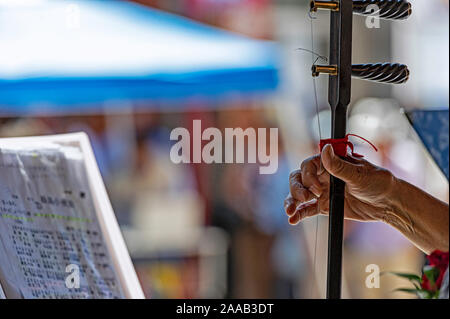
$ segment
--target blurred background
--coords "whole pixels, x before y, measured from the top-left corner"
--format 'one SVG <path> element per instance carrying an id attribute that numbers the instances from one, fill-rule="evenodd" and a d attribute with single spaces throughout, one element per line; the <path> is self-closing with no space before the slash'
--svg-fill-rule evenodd
<path id="1" fill-rule="evenodd" d="M 39 135 L 85 131 L 89 136 L 116 215 L 147 298 L 324 298 L 326 276 L 327 217 L 315 217 L 295 226 L 289 226 L 283 208 L 283 201 L 288 191 L 288 175 L 303 159 L 318 152 L 318 121 L 311 72 L 312 55 L 297 48 L 311 49 L 311 25 L 307 0 L 177 0 L 91 1 L 0 0 L 0 137 Z M 409 20 L 398 22 L 381 21 L 380 29 L 367 29 L 363 17 L 354 17 L 353 63 L 398 62 L 409 65 L 411 77 L 407 84 L 396 87 L 353 79 L 352 102 L 349 111 L 349 131 L 367 138 L 380 149 L 377 153 L 365 144 L 357 144 L 357 150 L 369 159 L 448 203 L 448 180 L 429 155 L 404 113 L 411 110 L 449 110 L 449 0 L 412 0 L 413 14 Z M 384 271 L 420 272 L 425 256 L 393 229 L 383 224 L 346 222 L 344 256 L 344 298 L 411 298 L 393 289 L 409 285 L 404 280 L 382 275 L 380 289 L 365 288 L 366 266 L 375 263 Z M 279 128 L 279 169 L 275 175 L 259 175 L 257 164 L 173 164 L 170 160 L 170 131 L 177 126 L 192 129 L 193 119 L 202 119 L 202 127 Z M 330 115 L 327 99 L 327 76 L 317 78 L 318 104 L 322 138 L 330 137 Z M 315 52 L 328 56 L 329 13 L 319 12 L 313 23 Z"/>

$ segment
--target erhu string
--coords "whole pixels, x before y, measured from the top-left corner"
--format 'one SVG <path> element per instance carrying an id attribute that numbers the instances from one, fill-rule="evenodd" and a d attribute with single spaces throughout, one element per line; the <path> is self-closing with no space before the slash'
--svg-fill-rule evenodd
<path id="1" fill-rule="evenodd" d="M 329 59 L 325 56 L 321 55 L 317 53 L 312 50 L 307 49 L 303 48 L 297 48 L 297 50 L 301 51 L 305 51 L 311 53 L 313 56 L 313 65 L 315 65 L 318 60 L 321 59 L 325 62 L 329 61 L 327 60 Z M 314 61 L 314 56 L 318 56 L 317 57 Z"/>
<path id="2" fill-rule="evenodd" d="M 319 205 L 319 201 L 317 198 L 317 205 L 316 203 L 317 210 L 317 214 L 315 220 L 315 237 L 314 242 L 313 265 L 313 269 L 315 281 L 317 286 L 317 273 L 316 268 L 317 250 L 318 236 L 318 232 L 319 226 L 318 228 L 320 210 Z M 311 15 L 311 12 L 309 12 L 308 15 L 310 19 L 310 28 L 311 44 L 311 48 L 312 64 L 314 65 L 321 58 L 327 61 L 327 58 L 320 55 L 314 52 L 315 51 L 314 38 L 314 21 L 315 17 Z M 312 77 L 313 86 L 315 103 L 318 128 L 319 137 L 320 141 L 322 139 L 320 118 L 319 115 L 320 114 L 318 101 L 316 80 L 315 77 Z M 312 297 L 313 287 L 311 283 L 310 294 Z M 320 161 L 320 168 L 322 172 L 322 161 Z M 317 57 L 315 60 L 315 54 Z"/>
<path id="3" fill-rule="evenodd" d="M 297 48 L 297 50 L 303 51 L 311 53 L 312 61 L 312 65 L 316 64 L 318 60 L 323 60 L 324 62 L 328 62 L 328 58 L 315 52 L 314 35 L 314 27 L 313 22 L 316 18 L 308 11 L 308 16 L 310 19 L 310 29 L 311 45 L 311 49 L 301 48 Z M 320 210 L 319 205 L 319 201 L 317 198 L 317 214 L 315 222 L 315 236 L 314 243 L 313 260 L 312 267 L 316 279 L 316 266 L 317 254 L 318 232 L 318 225 Z M 320 141 L 322 139 L 322 135 L 321 128 L 319 107 L 317 91 L 316 78 L 312 77 L 313 88 L 315 105 L 317 121 L 319 137 Z M 312 296 L 313 288 L 313 282 L 311 282 L 310 288 L 309 288 L 311 297 Z M 322 163 L 320 160 L 320 170 L 323 171 Z"/>

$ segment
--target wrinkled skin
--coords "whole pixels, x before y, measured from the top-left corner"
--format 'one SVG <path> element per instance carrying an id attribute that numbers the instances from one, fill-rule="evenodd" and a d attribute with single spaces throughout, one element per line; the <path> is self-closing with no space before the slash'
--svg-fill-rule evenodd
<path id="1" fill-rule="evenodd" d="M 325 145 L 322 154 L 311 157 L 303 161 L 300 169 L 293 171 L 289 176 L 290 193 L 285 200 L 284 205 L 286 213 L 289 217 L 289 223 L 295 225 L 305 218 L 321 214 L 327 215 L 329 207 L 329 189 L 330 173 L 346 182 L 344 215 L 346 219 L 361 221 L 382 221 L 385 217 L 385 213 L 389 206 L 389 197 L 395 177 L 388 171 L 374 165 L 363 159 L 349 157 L 346 161 L 335 155 L 331 146 Z"/>
<path id="2" fill-rule="evenodd" d="M 301 164 L 301 168 L 292 172 L 289 179 L 290 193 L 283 204 L 289 219 L 289 223 L 294 225 L 306 218 L 320 214 L 328 214 L 329 202 L 329 180 L 331 174 L 346 182 L 344 216 L 347 219 L 365 222 L 381 221 L 393 227 L 399 231 L 421 250 L 428 254 L 435 250 L 448 251 L 449 243 L 449 208 L 448 204 L 435 198 L 424 191 L 396 177 L 390 172 L 374 165 L 363 159 L 349 157 L 344 160 L 334 154 L 331 145 L 326 145 L 320 154 L 307 159 Z"/>

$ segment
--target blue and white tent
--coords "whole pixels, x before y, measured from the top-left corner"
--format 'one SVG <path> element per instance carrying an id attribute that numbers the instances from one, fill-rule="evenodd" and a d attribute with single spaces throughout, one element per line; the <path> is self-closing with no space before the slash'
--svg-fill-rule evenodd
<path id="1" fill-rule="evenodd" d="M 408 118 L 426 148 L 440 169 L 448 180 L 449 178 L 449 109 L 436 109 L 434 110 L 415 110 L 407 113 Z"/>
<path id="2" fill-rule="evenodd" d="M 252 39 L 198 23 L 188 19 L 124 1 L 33 1 L 0 1 L 0 114 L 31 114 L 43 112 L 92 111 L 96 104 L 106 101 L 115 100 L 171 101 L 195 97 L 210 98 L 223 98 L 236 95 L 258 95 L 272 92 L 276 89 L 278 81 L 277 72 L 278 54 L 277 47 L 273 42 Z"/>

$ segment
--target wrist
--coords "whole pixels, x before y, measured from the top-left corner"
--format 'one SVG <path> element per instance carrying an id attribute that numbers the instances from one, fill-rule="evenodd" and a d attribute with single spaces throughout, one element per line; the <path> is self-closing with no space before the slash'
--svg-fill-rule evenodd
<path id="1" fill-rule="evenodd" d="M 400 211 L 404 211 L 403 190 L 403 181 L 397 178 L 391 173 L 390 183 L 388 183 L 387 189 L 387 193 L 385 198 L 386 200 L 386 212 L 393 214 Z"/>
<path id="2" fill-rule="evenodd" d="M 382 221 L 399 230 L 403 232 L 414 233 L 414 226 L 410 217 L 408 213 L 408 200 L 412 200 L 409 195 L 408 197 L 407 184 L 404 180 L 399 179 L 392 175 L 392 178 L 386 198 L 386 209 Z"/>

